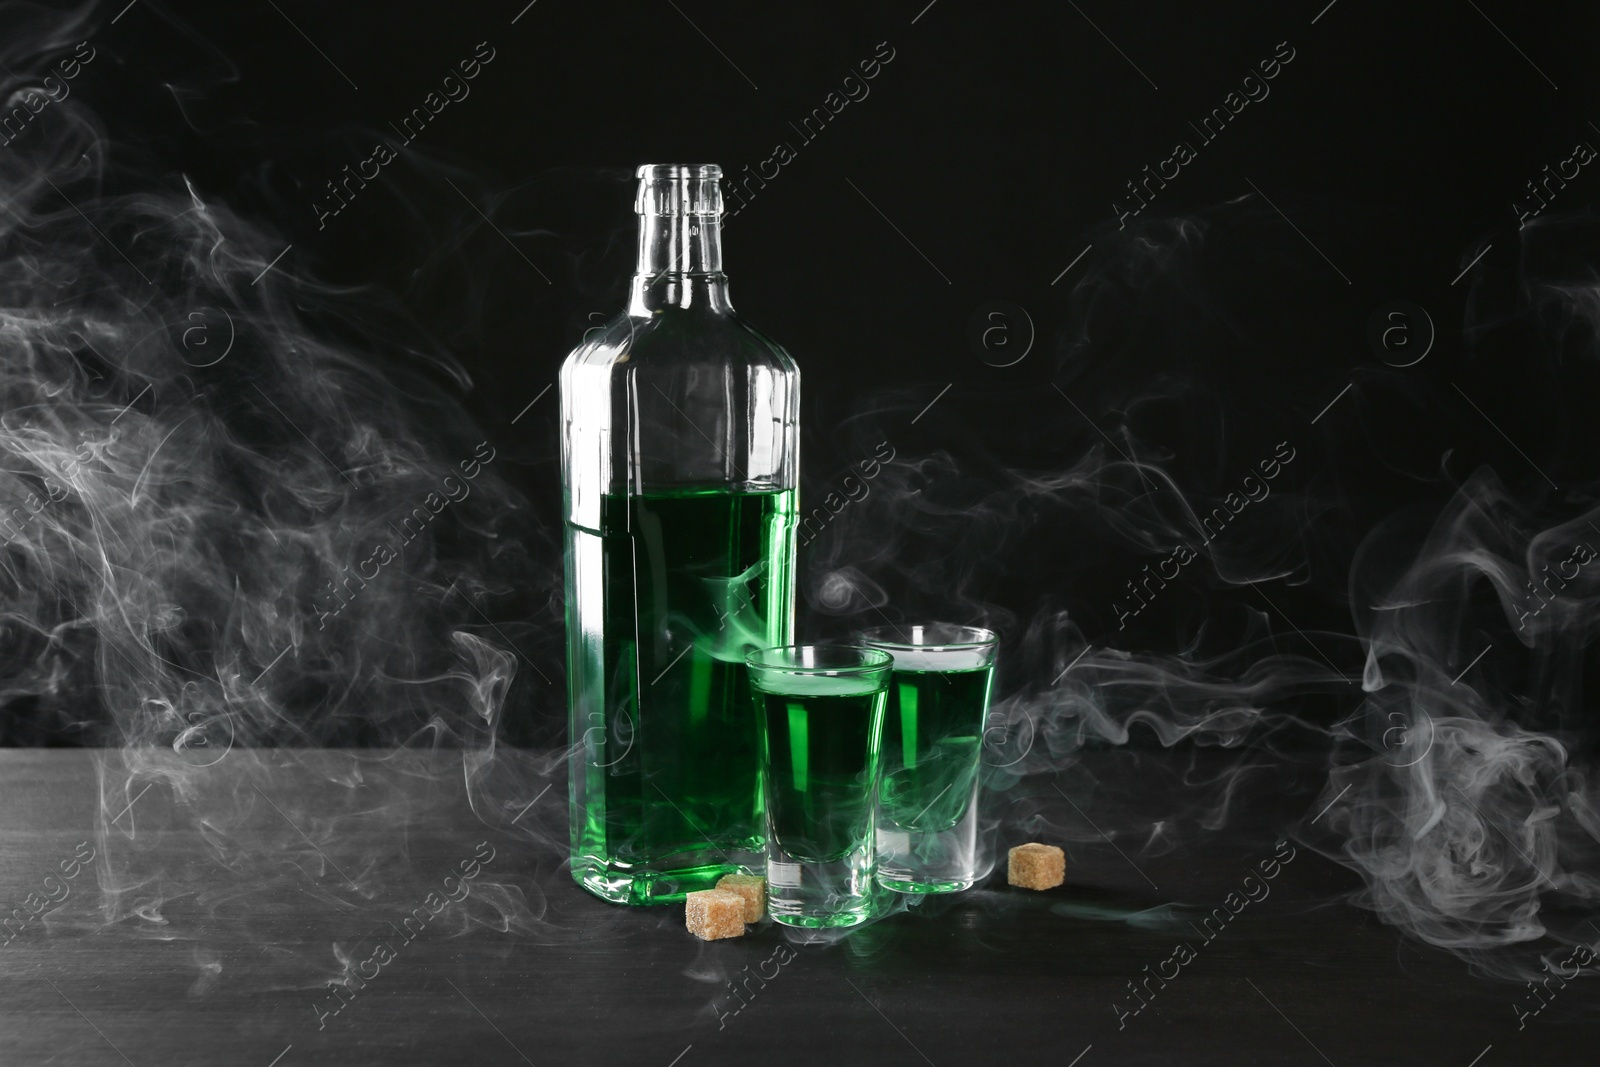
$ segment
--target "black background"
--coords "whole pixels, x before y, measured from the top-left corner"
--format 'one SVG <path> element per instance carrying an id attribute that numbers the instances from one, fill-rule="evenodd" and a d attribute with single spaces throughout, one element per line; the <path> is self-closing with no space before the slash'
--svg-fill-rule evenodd
<path id="1" fill-rule="evenodd" d="M 850 511 L 811 550 L 803 587 L 814 632 L 867 610 L 823 595 L 826 576 L 843 565 L 879 583 L 893 610 L 984 617 L 1016 640 L 1041 613 L 1065 610 L 1086 639 L 1167 651 L 1210 622 L 1203 639 L 1227 648 L 1265 603 L 1256 592 L 1192 567 L 1175 594 L 1122 630 L 1115 601 L 1160 551 L 1132 548 L 1081 507 L 1005 509 L 994 498 L 1019 478 L 1063 471 L 1093 452 L 1158 461 L 1202 513 L 1282 440 L 1296 448 L 1296 512 L 1239 535 L 1246 576 L 1285 582 L 1272 598 L 1276 630 L 1349 632 L 1348 563 L 1373 524 L 1409 507 L 1427 516 L 1482 462 L 1537 513 L 1552 488 L 1596 473 L 1586 420 L 1595 382 L 1593 345 L 1567 317 L 1531 313 L 1529 267 L 1582 285 L 1590 177 L 1580 173 L 1530 229 L 1516 226 L 1524 184 L 1590 140 L 1592 9 L 1458 4 L 1009 5 L 710 7 L 541 3 L 370 6 L 134 4 L 94 38 L 109 59 L 87 68 L 80 94 L 101 112 L 114 143 L 170 186 L 180 173 L 292 244 L 283 267 L 396 294 L 474 378 L 465 400 L 506 454 L 545 531 L 559 521 L 555 370 L 585 328 L 619 310 L 633 258 L 632 169 L 645 161 L 717 162 L 736 175 L 788 142 L 797 154 L 725 229 L 736 306 L 794 353 L 805 372 L 805 506 L 812 507 L 881 441 L 935 473 L 900 486 L 941 502 L 910 518 L 883 503 Z M 358 161 L 483 41 L 496 58 L 344 212 L 319 220 L 327 182 Z M 1295 57 L 1211 144 L 1190 130 L 1283 41 Z M 1372 324 L 1400 299 L 1422 307 L 1437 337 L 1420 364 L 1371 343 Z M 1181 138 L 1200 152 L 1142 213 L 1120 226 L 1113 203 Z M 883 47 L 895 58 L 808 144 L 792 128 Z M 538 661 L 561 669 L 555 617 L 527 636 Z M 533 738 L 554 739 L 561 724 L 533 706 Z M 997 321 L 1010 348 L 987 351 L 973 340 Z M 1359 650 L 1329 642 L 1328 657 L 1353 670 Z"/>
<path id="2" fill-rule="evenodd" d="M 542 581 L 491 609 L 547 677 L 561 676 L 557 366 L 584 330 L 619 310 L 634 257 L 633 168 L 645 161 L 717 162 L 739 177 L 787 143 L 797 154 L 725 227 L 726 257 L 738 308 L 793 352 L 804 370 L 803 507 L 813 514 L 861 462 L 891 446 L 898 463 L 804 551 L 801 633 L 819 635 L 890 615 L 985 621 L 1009 643 L 1007 688 L 1052 676 L 1085 646 L 1225 657 L 1263 627 L 1353 677 L 1365 653 L 1352 634 L 1353 561 L 1382 524 L 1381 559 L 1402 561 L 1472 471 L 1491 470 L 1536 529 L 1572 515 L 1600 461 L 1589 427 L 1595 386 L 1591 182 L 1581 171 L 1528 228 L 1517 226 L 1526 184 L 1600 136 L 1585 110 L 1594 79 L 1581 54 L 1594 12 L 1446 4 L 1121 8 L 932 6 L 694 10 L 671 4 L 417 7 L 179 6 L 141 2 L 91 11 L 78 34 L 96 43 L 73 98 L 102 119 L 118 182 L 193 189 L 282 237 L 278 269 L 402 303 L 423 346 L 447 351 L 468 370 L 470 386 L 440 380 L 478 419 L 530 507 L 525 536 Z M 1116 514 L 1158 470 L 1204 516 L 1278 447 L 1298 457 L 1270 506 L 1255 507 L 1148 609 L 1133 613 L 1129 587 L 1187 534 L 1181 527 L 1131 536 Z M 359 164 L 468 57 L 495 57 L 344 210 L 328 215 L 328 184 Z M 506 724 L 512 740 L 557 743 L 565 730 L 557 691 L 529 688 L 523 671 Z M 1192 130 L 1266 59 L 1294 55 L 1210 144 Z M 1182 139 L 1199 154 L 1134 217 L 1127 187 Z M 865 87 L 809 142 L 795 128 L 813 111 Z M 48 728 L 9 736 L 49 742 L 80 734 Z M 1399 306 L 1402 344 L 1377 343 Z M 1588 716 L 1565 705 L 1544 713 L 1567 726 Z M 1497 668 L 1518 685 L 1515 649 Z M 874 79 L 846 81 L 884 54 Z M 1462 640 L 1451 670 L 1482 646 Z"/>
<path id="3" fill-rule="evenodd" d="M 1273 646 L 1356 678 L 1366 656 L 1351 620 L 1475 471 L 1493 470 L 1533 532 L 1593 506 L 1595 377 L 1593 167 L 1569 182 L 1533 226 L 1517 228 L 1525 183 L 1599 138 L 1592 6 L 1505 3 L 1073 4 L 714 5 L 699 2 L 320 5 L 280 0 L 178 5 L 139 0 L 97 7 L 79 33 L 99 50 L 73 91 L 103 121 L 122 181 L 196 190 L 266 228 L 287 251 L 274 269 L 400 300 L 425 346 L 448 349 L 471 373 L 461 395 L 531 506 L 526 537 L 544 579 L 488 608 L 533 664 L 561 679 L 557 366 L 587 327 L 620 310 L 634 255 L 633 169 L 643 162 L 716 162 L 735 175 L 788 142 L 798 154 L 725 228 L 734 304 L 795 355 L 804 372 L 803 501 L 812 509 L 883 441 L 897 454 L 864 502 L 846 507 L 802 557 L 803 633 L 822 633 L 890 615 L 986 621 L 1002 632 L 1002 693 L 1038 693 L 1084 650 L 1183 657 L 1238 679 L 1270 633 Z M 868 929 L 826 957 L 715 1054 L 757 1056 L 766 1024 L 791 1054 L 981 1060 L 1017 1036 L 1065 1063 L 1087 1045 L 1156 1063 L 1176 1056 L 1281 1063 L 1327 1048 L 1339 1064 L 1436 1055 L 1464 1065 L 1490 1041 L 1513 1063 L 1511 994 L 1355 909 L 1323 906 L 1357 886 L 1349 871 L 1307 857 L 1264 925 L 1217 949 L 1215 970 L 1162 1003 L 1119 1051 L 1108 1003 L 1171 939 L 1130 919 L 1175 896 L 1217 899 L 1298 813 L 1322 809 L 1323 767 L 1277 761 L 1292 736 L 1237 758 L 1259 770 L 1224 843 L 1179 833 L 1138 867 L 1101 843 L 1181 807 L 1148 786 L 1218 782 L 1189 749 L 1096 778 L 1091 758 L 1060 780 L 1100 792 L 1093 835 L 1065 813 L 1043 777 L 1004 799 L 1008 844 L 1052 811 L 1076 828 L 1073 885 L 1051 898 L 987 886 Z M 265 1004 L 240 992 L 231 1009 L 268 1058 L 292 1039 L 303 1056 L 460 1054 L 460 1033 L 496 1040 L 434 980 L 448 974 L 524 1047 L 592 1054 L 574 1017 L 606 1019 L 626 993 L 637 1052 L 720 1049 L 707 993 L 683 984 L 767 955 L 767 940 L 704 947 L 683 936 L 680 912 L 611 910 L 573 890 L 552 848 L 517 851 L 563 923 L 559 950 L 482 931 L 470 954 L 445 941 L 412 990 L 319 1046 L 297 988 Z M 1296 450 L 1268 504 L 1250 509 L 1148 609 L 1120 626 L 1125 585 L 1181 538 L 1120 522 L 1143 479 L 1163 474 L 1204 515 L 1283 442 Z M 120 1040 L 228 1042 L 228 1025 L 164 1034 L 148 1024 L 189 991 L 190 972 L 139 933 L 165 984 L 150 995 L 141 961 L 104 1001 L 105 945 L 86 936 L 73 995 Z M 496 57 L 346 209 L 318 226 L 327 181 L 356 163 L 483 41 Z M 1160 160 L 1283 42 L 1295 58 L 1136 218 L 1118 226 L 1126 182 Z M 1497 694 L 1533 692 L 1520 645 L 1500 638 L 1486 659 L 1474 620 L 1448 649 L 1446 676 L 1473 666 Z M 560 690 L 519 673 L 504 731 L 513 741 L 557 745 L 567 732 Z M 1541 688 L 1564 699 L 1503 702 L 1527 726 L 1575 730 L 1594 716 L 1579 671 Z M 810 144 L 792 129 L 885 44 L 895 56 Z M 21 786 L 44 813 L 86 800 L 92 775 L 44 762 Z M 1324 724 L 1350 713 L 1357 699 L 1326 683 L 1275 708 Z M 262 943 L 287 944 L 306 921 L 301 897 L 282 893 Z M 1535 1040 L 1561 1051 L 1578 1025 L 1545 1018 Z M 1373 343 L 1401 300 L 1408 348 Z M 522 823 L 565 833 L 559 803 Z M 6 738 L 57 743 L 83 734 L 39 729 Z M 39 939 L 40 967 L 57 966 L 60 943 Z M 980 1010 L 953 1011 L 961 980 Z M 83 1028 L 51 998 L 62 1033 Z M 1482 632 L 1505 632 L 1490 603 Z"/>

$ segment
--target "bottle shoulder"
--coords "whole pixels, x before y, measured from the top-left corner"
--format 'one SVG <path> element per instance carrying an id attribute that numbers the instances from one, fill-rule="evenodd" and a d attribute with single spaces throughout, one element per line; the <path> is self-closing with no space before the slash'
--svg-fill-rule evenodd
<path id="1" fill-rule="evenodd" d="M 647 317 L 624 313 L 594 329 L 566 356 L 565 368 L 616 368 L 694 364 L 741 364 L 766 367 L 798 375 L 798 364 L 784 347 L 734 312 L 671 307 L 653 310 Z"/>

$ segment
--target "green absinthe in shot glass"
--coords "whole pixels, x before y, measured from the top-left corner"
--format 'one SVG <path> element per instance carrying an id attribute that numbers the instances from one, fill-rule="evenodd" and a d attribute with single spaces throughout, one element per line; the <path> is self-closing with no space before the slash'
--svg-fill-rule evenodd
<path id="1" fill-rule="evenodd" d="M 980 753 L 991 693 L 997 641 L 989 630 L 940 623 L 878 628 L 863 633 L 861 642 L 892 654 L 894 663 L 884 720 L 882 768 L 876 820 L 879 883 L 895 891 L 927 894 L 967 889 L 979 875 L 978 812 Z"/>
<path id="2" fill-rule="evenodd" d="M 890 659 L 885 653 L 849 646 L 812 645 L 762 650 L 749 654 L 750 677 L 761 737 L 764 798 L 766 808 L 769 909 L 777 922 L 801 927 L 838 927 L 858 924 L 870 916 L 874 862 L 873 823 L 883 709 Z"/>
<path id="3" fill-rule="evenodd" d="M 578 884 L 606 900 L 634 904 L 664 903 L 713 885 L 722 874 L 761 866 L 764 844 L 757 733 L 743 657 L 749 650 L 792 642 L 800 377 L 791 357 L 734 313 L 722 267 L 720 169 L 713 165 L 648 165 L 638 171 L 639 258 L 625 313 L 588 333 L 563 364 L 560 377 L 567 628 L 571 871 Z"/>

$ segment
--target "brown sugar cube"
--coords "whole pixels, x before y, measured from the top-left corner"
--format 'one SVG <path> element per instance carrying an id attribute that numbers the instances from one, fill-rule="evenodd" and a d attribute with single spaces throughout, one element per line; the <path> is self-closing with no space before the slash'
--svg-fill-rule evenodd
<path id="1" fill-rule="evenodd" d="M 1013 885 L 1036 890 L 1046 890 L 1063 884 L 1065 863 L 1063 850 L 1059 847 L 1037 843 L 1027 843 L 1011 848 L 1008 853 L 1008 882 Z"/>
<path id="2" fill-rule="evenodd" d="M 689 931 L 704 940 L 711 940 L 742 936 L 745 931 L 745 898 L 738 893 L 720 889 L 712 889 L 689 893 L 686 898 L 686 926 Z"/>
<path id="3" fill-rule="evenodd" d="M 743 921 L 747 923 L 757 922 L 764 917 L 767 891 L 765 878 L 759 876 L 746 874 L 728 874 L 719 879 L 715 888 L 738 894 L 744 901 Z"/>

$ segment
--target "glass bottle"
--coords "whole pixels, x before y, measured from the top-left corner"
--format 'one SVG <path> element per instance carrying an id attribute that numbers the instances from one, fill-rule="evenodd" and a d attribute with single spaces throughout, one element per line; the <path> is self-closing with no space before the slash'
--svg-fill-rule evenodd
<path id="1" fill-rule="evenodd" d="M 764 840 L 756 725 L 743 658 L 752 648 L 788 645 L 793 639 L 799 373 L 790 355 L 734 314 L 722 268 L 720 167 L 713 165 L 648 165 L 638 169 L 639 259 L 626 312 L 592 333 L 568 355 L 560 372 L 570 735 L 571 862 L 574 880 L 603 899 L 635 905 L 676 901 L 731 871 L 761 869 Z"/>

